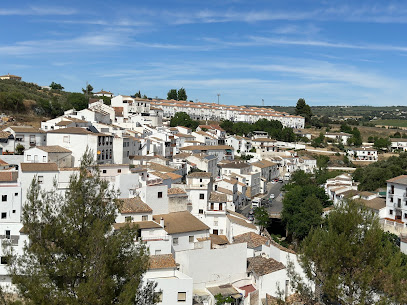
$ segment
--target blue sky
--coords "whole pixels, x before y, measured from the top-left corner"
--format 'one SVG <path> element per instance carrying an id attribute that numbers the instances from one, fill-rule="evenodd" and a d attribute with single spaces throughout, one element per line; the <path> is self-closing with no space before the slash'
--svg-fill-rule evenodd
<path id="1" fill-rule="evenodd" d="M 406 105 L 407 65 L 407 1 L 340 1 L 334 0 L 318 1 L 266 0 L 262 1 L 216 0 L 196 1 L 192 0 L 134 1 L 0 1 L 0 74 L 12 73 L 22 76 L 25 81 L 48 85 L 53 81 L 60 83 L 69 91 L 80 91 L 87 81 L 98 91 L 103 88 L 117 94 L 133 94 L 139 90 L 151 97 L 165 97 L 170 88 L 186 88 L 189 99 L 205 102 L 215 102 L 219 92 L 221 103 L 241 105 L 260 105 L 263 98 L 266 105 L 294 105 L 301 96 L 311 105 Z"/>

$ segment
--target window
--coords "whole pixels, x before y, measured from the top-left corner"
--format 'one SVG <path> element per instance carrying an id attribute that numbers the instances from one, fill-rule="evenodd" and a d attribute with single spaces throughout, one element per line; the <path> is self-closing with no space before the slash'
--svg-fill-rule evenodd
<path id="1" fill-rule="evenodd" d="M 173 238 L 173 245 L 178 245 L 178 238 Z"/>
<path id="2" fill-rule="evenodd" d="M 178 292 L 178 302 L 186 302 L 186 292 Z"/>
<path id="3" fill-rule="evenodd" d="M 203 193 L 202 192 L 199 196 L 199 200 L 200 198 L 201 200 L 205 198 L 205 194 Z"/>
<path id="4" fill-rule="evenodd" d="M 215 191 L 219 190 L 218 189 L 218 185 L 215 185 Z"/>
<path id="5" fill-rule="evenodd" d="M 7 239 L 11 239 L 11 231 L 10 230 L 6 230 L 5 233 Z"/>
<path id="6" fill-rule="evenodd" d="M 2 202 L 8 201 L 7 200 L 7 195 L 2 195 Z"/>
<path id="7" fill-rule="evenodd" d="M 148 220 L 148 216 L 147 215 L 143 215 L 142 217 L 142 221 L 147 221 Z"/>
<path id="8" fill-rule="evenodd" d="M 199 214 L 203 214 L 203 209 L 199 209 Z"/>
<path id="9" fill-rule="evenodd" d="M 27 155 L 27 161 L 31 161 L 31 155 Z"/>
<path id="10" fill-rule="evenodd" d="M 118 169 L 117 172 L 120 173 L 121 173 L 121 169 Z"/>
<path id="11" fill-rule="evenodd" d="M 393 210 L 389 210 L 389 214 L 392 215 L 393 215 Z"/>
<path id="12" fill-rule="evenodd" d="M 16 196 L 18 196 L 18 193 L 13 194 Z"/>
<path id="13" fill-rule="evenodd" d="M 105 173 L 103 174 L 107 173 L 107 170 L 102 170 L 102 173 Z"/>
<path id="14" fill-rule="evenodd" d="M 38 183 L 41 184 L 44 182 L 44 177 L 42 176 L 38 176 Z"/>
<path id="15" fill-rule="evenodd" d="M 404 213 L 404 218 L 407 218 L 407 213 Z"/>
<path id="16" fill-rule="evenodd" d="M 13 215 L 15 212 L 16 214 L 16 210 L 12 210 Z"/>
<path id="17" fill-rule="evenodd" d="M 192 243 L 194 242 L 194 236 L 189 236 L 189 242 Z"/>
<path id="18" fill-rule="evenodd" d="M 6 219 L 7 217 L 7 213 L 6 212 L 2 212 L 1 215 L 1 219 Z"/>
<path id="19" fill-rule="evenodd" d="M 70 137 L 68 136 L 64 136 L 63 139 L 64 144 L 65 143 L 69 143 Z"/>
<path id="20" fill-rule="evenodd" d="M 393 197 L 390 197 L 390 202 L 393 202 Z"/>
<path id="21" fill-rule="evenodd" d="M 47 161 L 47 157 L 45 156 L 43 156 L 43 162 L 46 163 Z"/>
<path id="22" fill-rule="evenodd" d="M 3 266 L 4 265 L 8 264 L 8 257 L 4 256 L 2 256 L 0 262 Z"/>
<path id="23" fill-rule="evenodd" d="M 132 216 L 126 216 L 125 219 L 126 222 L 131 222 L 132 220 Z"/>
<path id="24" fill-rule="evenodd" d="M 162 192 L 158 192 L 158 198 L 162 198 L 163 197 L 163 193 Z"/>
<path id="25" fill-rule="evenodd" d="M 200 180 L 201 183 L 203 181 L 201 177 Z"/>

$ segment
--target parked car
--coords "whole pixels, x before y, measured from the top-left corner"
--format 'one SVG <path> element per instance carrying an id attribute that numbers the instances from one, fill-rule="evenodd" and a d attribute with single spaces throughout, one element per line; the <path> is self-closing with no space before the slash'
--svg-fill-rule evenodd
<path id="1" fill-rule="evenodd" d="M 249 214 L 248 215 L 248 220 L 250 221 L 254 221 L 254 214 L 253 210 L 250 210 Z"/>
<path id="2" fill-rule="evenodd" d="M 270 196 L 271 199 L 274 199 L 275 198 L 275 194 L 271 193 Z"/>
<path id="3" fill-rule="evenodd" d="M 279 183 L 283 183 L 284 182 L 283 179 L 279 179 L 278 181 Z"/>

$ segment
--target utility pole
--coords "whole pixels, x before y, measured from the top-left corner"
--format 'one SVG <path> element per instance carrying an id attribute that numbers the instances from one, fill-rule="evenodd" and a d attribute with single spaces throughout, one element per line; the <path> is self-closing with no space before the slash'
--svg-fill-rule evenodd
<path id="1" fill-rule="evenodd" d="M 264 99 L 262 99 L 262 105 L 264 108 Z"/>
<path id="2" fill-rule="evenodd" d="M 221 94 L 219 93 L 217 94 L 218 98 L 218 106 L 219 104 L 219 98 Z"/>

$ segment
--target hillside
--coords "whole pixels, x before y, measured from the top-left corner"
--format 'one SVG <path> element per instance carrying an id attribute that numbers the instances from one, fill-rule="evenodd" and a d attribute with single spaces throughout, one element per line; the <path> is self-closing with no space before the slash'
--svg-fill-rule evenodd
<path id="1" fill-rule="evenodd" d="M 65 110 L 73 108 L 80 110 L 86 108 L 88 104 L 88 100 L 84 94 L 68 92 L 60 90 L 53 90 L 43 89 L 36 84 L 13 80 L 0 80 L 0 111 L 8 115 L 19 117 L 27 116 L 28 118 L 43 117 L 52 118 L 63 114 Z"/>

